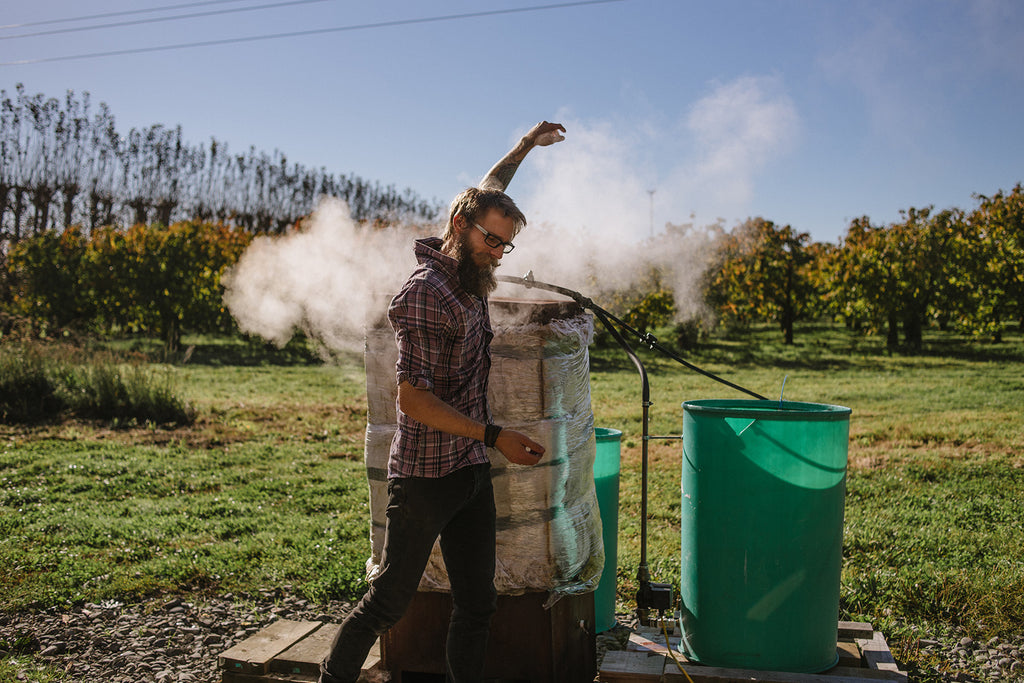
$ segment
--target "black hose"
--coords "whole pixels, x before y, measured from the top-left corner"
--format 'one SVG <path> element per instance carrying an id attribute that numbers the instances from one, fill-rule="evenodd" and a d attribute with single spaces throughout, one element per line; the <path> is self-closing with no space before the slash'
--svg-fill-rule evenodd
<path id="1" fill-rule="evenodd" d="M 497 276 L 497 280 L 532 288 L 537 288 L 561 294 L 572 299 L 583 308 L 592 310 L 605 327 L 614 335 L 621 346 L 625 343 L 609 321 L 614 322 L 623 329 L 636 337 L 648 348 L 658 351 L 686 367 L 706 377 L 760 400 L 768 400 L 766 397 L 720 377 L 685 360 L 659 344 L 656 338 L 648 333 L 641 333 L 597 305 L 592 300 L 573 290 L 534 280 L 532 271 L 523 277 Z M 627 351 L 634 362 L 638 363 L 631 350 Z"/>

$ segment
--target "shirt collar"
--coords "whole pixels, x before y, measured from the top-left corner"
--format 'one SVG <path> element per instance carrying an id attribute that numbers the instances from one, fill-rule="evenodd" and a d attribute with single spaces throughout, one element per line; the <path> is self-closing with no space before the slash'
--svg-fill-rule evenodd
<path id="1" fill-rule="evenodd" d="M 414 250 L 418 263 L 422 264 L 429 261 L 435 262 L 446 270 L 452 273 L 456 273 L 458 269 L 458 261 L 441 251 L 443 244 L 443 240 L 439 237 L 435 236 L 416 240 Z"/>

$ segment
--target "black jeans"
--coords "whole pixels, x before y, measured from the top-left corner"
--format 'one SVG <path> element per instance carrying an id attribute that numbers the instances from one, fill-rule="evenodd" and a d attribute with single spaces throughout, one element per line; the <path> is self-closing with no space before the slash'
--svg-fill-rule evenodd
<path id="1" fill-rule="evenodd" d="M 403 615 L 415 594 L 433 546 L 438 536 L 451 588 L 453 607 L 446 646 L 447 678 L 453 683 L 469 683 L 481 680 L 490 619 L 496 610 L 495 569 L 495 505 L 488 464 L 464 467 L 439 479 L 417 478 L 395 479 L 388 482 L 389 501 L 386 514 L 386 526 L 380 571 L 364 596 L 344 621 L 321 668 L 321 683 L 354 683 L 358 678 L 362 664 L 378 636 L 395 624 Z"/>

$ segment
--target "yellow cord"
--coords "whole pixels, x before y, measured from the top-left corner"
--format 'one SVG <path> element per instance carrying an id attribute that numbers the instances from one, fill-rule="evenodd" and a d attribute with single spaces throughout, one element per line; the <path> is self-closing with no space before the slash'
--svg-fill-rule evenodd
<path id="1" fill-rule="evenodd" d="M 670 643 L 665 620 L 661 618 L 662 629 L 665 639 L 667 649 L 673 661 L 686 678 L 689 683 L 694 683 L 692 679 L 683 667 L 676 657 L 673 649 Z"/>

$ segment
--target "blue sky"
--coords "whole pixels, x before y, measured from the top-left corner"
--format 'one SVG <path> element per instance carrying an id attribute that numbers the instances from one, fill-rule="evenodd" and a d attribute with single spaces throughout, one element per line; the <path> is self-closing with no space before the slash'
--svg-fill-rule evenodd
<path id="1" fill-rule="evenodd" d="M 559 120 L 569 129 L 564 143 L 532 153 L 509 190 L 533 221 L 606 235 L 644 237 L 671 222 L 704 225 L 723 218 L 726 227 L 754 215 L 809 232 L 816 241 L 837 241 L 854 217 L 867 215 L 878 225 L 895 221 L 906 207 L 974 208 L 974 193 L 991 194 L 1024 181 L 1024 4 L 1014 0 L 719 1 L 626 0 L 542 9 L 539 0 L 321 1 L 268 9 L 19 38 L 12 35 L 271 4 L 276 0 L 245 0 L 75 22 L 28 25 L 43 21 L 182 4 L 188 0 L 2 0 L 1 25 L 27 25 L 0 29 L 0 87 L 11 92 L 16 83 L 57 98 L 70 88 L 110 105 L 122 134 L 132 127 L 181 125 L 186 139 L 199 144 L 215 137 L 234 149 L 281 150 L 291 161 L 392 184 L 444 202 L 475 180 L 537 120 Z M 12 62 L 392 22 L 404 23 L 192 48 L 18 64 Z M 488 15 L 433 21 L 409 21 L 491 11 Z"/>

